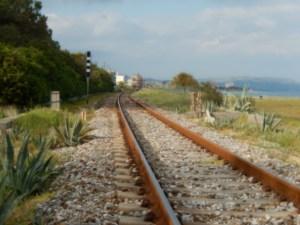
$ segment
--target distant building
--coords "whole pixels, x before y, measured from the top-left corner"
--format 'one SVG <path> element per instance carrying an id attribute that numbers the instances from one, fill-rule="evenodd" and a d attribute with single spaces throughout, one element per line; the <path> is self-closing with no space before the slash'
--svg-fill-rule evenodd
<path id="1" fill-rule="evenodd" d="M 115 75 L 115 81 L 116 85 L 119 85 L 121 83 L 126 83 L 126 76 L 124 75 L 122 75 L 117 72 Z"/>
<path id="2" fill-rule="evenodd" d="M 129 78 L 127 81 L 127 85 L 130 87 L 132 87 L 133 82 L 132 78 Z"/>
<path id="3" fill-rule="evenodd" d="M 232 82 L 227 82 L 229 83 L 225 83 L 225 88 L 227 89 L 232 88 L 236 85 Z"/>
<path id="4" fill-rule="evenodd" d="M 128 86 L 129 86 L 137 90 L 141 89 L 143 87 L 144 83 L 142 76 L 139 74 L 137 74 L 133 76 L 128 80 Z"/>

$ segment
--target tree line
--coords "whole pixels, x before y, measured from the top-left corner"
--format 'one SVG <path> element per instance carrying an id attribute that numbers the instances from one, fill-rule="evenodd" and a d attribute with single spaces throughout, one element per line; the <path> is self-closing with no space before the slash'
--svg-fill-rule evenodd
<path id="1" fill-rule="evenodd" d="M 0 104 L 13 104 L 22 107 L 27 107 L 42 103 L 49 102 L 50 90 L 57 90 L 61 92 L 62 99 L 67 99 L 76 96 L 81 96 L 85 94 L 85 55 L 81 53 L 73 54 L 66 50 L 62 50 L 58 42 L 52 40 L 52 32 L 47 25 L 47 17 L 41 14 L 42 2 L 35 0 L 0 0 Z M 112 91 L 114 87 L 111 75 L 105 70 L 93 64 L 91 78 L 91 92 Z"/>

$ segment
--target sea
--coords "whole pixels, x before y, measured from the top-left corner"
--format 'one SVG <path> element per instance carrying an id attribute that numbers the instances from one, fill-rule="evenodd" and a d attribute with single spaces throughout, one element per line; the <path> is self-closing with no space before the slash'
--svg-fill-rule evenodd
<path id="1" fill-rule="evenodd" d="M 261 97 L 259 96 L 266 97 L 279 97 L 296 98 L 300 98 L 300 90 L 296 90 L 280 91 L 263 91 L 253 90 L 249 90 L 248 93 L 248 95 L 255 97 Z M 222 92 L 226 95 L 239 95 L 243 92 L 241 91 L 224 91 Z"/>

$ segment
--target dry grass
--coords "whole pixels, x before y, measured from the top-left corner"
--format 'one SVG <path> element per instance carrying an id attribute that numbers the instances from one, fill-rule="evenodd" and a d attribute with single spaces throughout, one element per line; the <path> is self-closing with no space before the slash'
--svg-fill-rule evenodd
<path id="1" fill-rule="evenodd" d="M 8 117 L 12 117 L 17 115 L 18 113 L 18 111 L 16 107 L 14 106 L 0 106 L 0 119 L 3 118 Z"/>
<path id="2" fill-rule="evenodd" d="M 64 102 L 62 105 L 62 109 L 65 110 L 75 113 L 77 113 L 83 110 L 84 109 L 88 109 L 99 108 L 96 106 L 100 106 L 106 98 L 114 94 L 112 93 L 102 93 L 98 94 L 90 95 L 88 99 L 88 103 L 87 104 L 87 99 L 82 99 L 70 102 Z"/>
<path id="3" fill-rule="evenodd" d="M 23 202 L 17 207 L 16 207 L 11 215 L 8 219 L 6 223 L 6 225 L 31 225 L 34 218 L 36 207 L 40 204 L 47 201 L 48 200 L 53 196 L 53 193 L 47 192 L 40 195 L 34 196 L 27 199 Z"/>
<path id="4" fill-rule="evenodd" d="M 154 88 L 145 88 L 133 94 L 133 96 L 138 98 L 152 105 L 163 108 L 164 109 L 174 111 L 181 113 L 186 112 L 189 110 L 190 105 L 190 101 L 189 94 L 187 93 L 175 91 L 170 89 Z"/>
<path id="5" fill-rule="evenodd" d="M 299 130 L 300 128 L 300 99 L 294 98 L 272 97 L 268 97 L 264 99 L 257 99 L 256 101 L 256 105 L 257 111 L 263 112 L 262 111 L 278 114 L 277 115 L 281 116 L 286 127 L 295 130 Z"/>

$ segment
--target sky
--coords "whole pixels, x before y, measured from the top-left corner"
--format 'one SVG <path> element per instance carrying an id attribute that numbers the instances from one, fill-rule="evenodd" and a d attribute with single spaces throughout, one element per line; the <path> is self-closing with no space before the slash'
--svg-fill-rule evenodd
<path id="1" fill-rule="evenodd" d="M 199 79 L 225 79 L 243 77 L 290 79 L 300 81 L 300 0 L 201 0 L 107 0 L 43 0 L 43 12 L 48 18 L 48 25 L 53 31 L 53 38 L 60 42 L 62 48 L 74 52 L 91 50 L 93 61 L 101 65 L 127 75 L 139 73 L 148 78 L 163 79 L 169 79 L 179 72 L 189 72 Z"/>

